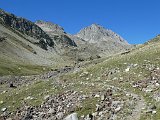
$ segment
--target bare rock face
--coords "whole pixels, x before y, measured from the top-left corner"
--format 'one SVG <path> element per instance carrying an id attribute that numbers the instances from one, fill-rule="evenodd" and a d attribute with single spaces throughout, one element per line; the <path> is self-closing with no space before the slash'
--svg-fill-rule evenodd
<path id="1" fill-rule="evenodd" d="M 34 23 L 37 25 L 51 37 L 54 41 L 57 46 L 65 47 L 68 46 L 72 46 L 76 47 L 77 46 L 75 42 L 68 36 L 62 27 L 56 24 L 50 22 L 46 22 L 41 20 L 37 21 Z"/>
<path id="2" fill-rule="evenodd" d="M 51 22 L 47 22 L 40 20 L 39 20 L 34 23 L 37 25 L 45 31 L 45 32 L 53 34 L 53 33 L 56 34 L 65 34 L 65 33 L 64 29 L 60 26 Z"/>
<path id="3" fill-rule="evenodd" d="M 23 18 L 19 17 L 17 17 L 13 14 L 8 13 L 0 9 L 0 24 L 2 24 L 7 27 L 11 28 L 12 30 L 16 31 L 16 30 L 20 32 L 36 39 L 39 39 L 39 43 L 34 43 L 37 44 L 42 48 L 47 50 L 47 46 L 53 47 L 54 46 L 54 42 L 53 41 L 42 29 L 32 22 Z"/>
<path id="4" fill-rule="evenodd" d="M 91 43 L 96 43 L 100 41 L 107 41 L 109 38 L 115 40 L 113 41 L 121 42 L 127 44 L 128 44 L 122 37 L 112 31 L 108 29 L 106 29 L 103 27 L 97 24 L 92 24 L 92 25 L 81 30 L 76 36 L 77 36 L 85 40 L 90 42 Z"/>
<path id="5" fill-rule="evenodd" d="M 112 31 L 101 26 L 96 24 L 92 24 L 92 25 L 83 29 L 82 29 L 78 34 L 74 35 L 80 38 L 83 39 L 88 42 L 92 44 L 94 44 L 102 50 L 100 51 L 103 51 L 109 53 L 113 52 L 113 53 L 127 50 L 128 49 L 132 46 L 128 44 L 127 41 L 126 41 L 120 36 Z"/>

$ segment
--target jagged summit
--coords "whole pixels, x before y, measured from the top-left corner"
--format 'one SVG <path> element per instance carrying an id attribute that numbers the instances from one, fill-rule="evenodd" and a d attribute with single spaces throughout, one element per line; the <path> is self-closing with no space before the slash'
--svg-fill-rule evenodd
<path id="1" fill-rule="evenodd" d="M 87 26 L 93 29 L 106 29 L 104 27 L 99 24 L 95 23 L 94 23 L 89 26 Z"/>
<path id="2" fill-rule="evenodd" d="M 107 29 L 102 26 L 98 24 L 93 24 L 81 30 L 80 31 L 80 32 L 75 35 L 75 36 L 80 38 L 91 44 L 94 44 L 97 48 L 99 50 L 104 52 L 102 53 L 109 55 L 107 54 L 112 54 L 116 53 L 120 51 L 125 51 L 131 47 L 131 45 L 129 45 L 127 41 L 125 41 L 122 37 L 111 30 Z"/>
<path id="3" fill-rule="evenodd" d="M 126 44 L 128 44 L 122 37 L 111 30 L 107 29 L 106 29 L 102 26 L 98 24 L 93 24 L 81 30 L 80 31 L 78 34 L 75 35 L 90 42 L 91 43 L 96 43 L 100 41 L 105 41 L 109 39 L 110 37 L 110 41 L 112 38 L 112 41 L 118 42 L 122 42 Z"/>
<path id="4" fill-rule="evenodd" d="M 34 23 L 36 24 L 40 27 L 45 31 L 47 32 L 51 32 L 55 34 L 64 34 L 65 32 L 63 28 L 57 24 L 50 22 L 46 21 L 48 22 L 41 20 L 39 20 Z"/>

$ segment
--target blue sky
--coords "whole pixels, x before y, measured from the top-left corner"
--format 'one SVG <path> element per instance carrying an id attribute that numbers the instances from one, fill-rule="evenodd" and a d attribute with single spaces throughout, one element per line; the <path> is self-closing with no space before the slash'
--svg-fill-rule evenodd
<path id="1" fill-rule="evenodd" d="M 90 25 L 94 23 L 100 24 L 106 28 L 110 29 L 119 34 L 129 42 L 129 43 L 134 44 L 144 43 L 146 41 L 154 37 L 160 33 L 160 0 L 0 0 L 0 8 L 1 8 L 7 11 L 15 14 L 19 16 L 24 17 L 32 21 L 41 20 L 50 21 L 58 24 L 64 28 L 66 32 L 73 34 L 78 32 L 80 29 Z"/>

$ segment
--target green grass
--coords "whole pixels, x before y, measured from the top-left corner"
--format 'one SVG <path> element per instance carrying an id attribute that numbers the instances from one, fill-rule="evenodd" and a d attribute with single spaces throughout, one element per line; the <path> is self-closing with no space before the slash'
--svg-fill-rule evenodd
<path id="1" fill-rule="evenodd" d="M 4 107 L 7 107 L 9 111 L 13 111 L 20 107 L 24 104 L 24 100 L 25 102 L 25 104 L 36 106 L 36 105 L 40 105 L 44 100 L 44 96 L 47 95 L 54 94 L 59 92 L 63 89 L 60 89 L 58 86 L 57 88 L 53 87 L 53 85 L 51 81 L 39 81 L 33 84 L 34 85 L 24 86 L 20 88 L 13 89 L 7 90 L 9 91 L 5 93 L 1 93 L 0 97 L 0 101 L 4 101 L 4 103 L 2 104 L 0 104 L 0 109 Z M 30 97 L 29 96 L 34 98 L 32 99 L 28 99 L 28 100 L 25 98 Z"/>
<path id="2" fill-rule="evenodd" d="M 95 112 L 96 108 L 96 104 L 98 101 L 98 99 L 96 98 L 92 99 L 87 99 L 82 102 L 82 106 L 84 107 L 81 108 L 77 108 L 76 112 L 77 112 L 79 117 L 83 115 L 85 115 L 85 116 L 91 113 Z"/>
<path id="3" fill-rule="evenodd" d="M 5 62 L 0 62 L 0 76 L 11 75 L 19 75 L 17 76 L 22 75 L 30 75 L 39 74 L 44 72 L 51 69 L 50 68 L 50 67 L 45 66 L 31 65 L 24 64 L 23 66 L 23 64 L 19 64 L 15 63 L 15 64 L 11 62 L 3 61 Z M 44 69 L 45 67 L 45 71 Z"/>

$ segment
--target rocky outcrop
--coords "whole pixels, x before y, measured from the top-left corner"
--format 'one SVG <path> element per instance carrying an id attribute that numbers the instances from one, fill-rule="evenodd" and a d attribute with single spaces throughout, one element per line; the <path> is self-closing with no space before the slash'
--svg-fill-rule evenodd
<path id="1" fill-rule="evenodd" d="M 23 18 L 19 17 L 17 17 L 13 14 L 8 13 L 0 9 L 0 23 L 7 27 L 8 27 L 15 31 L 16 30 L 22 33 L 39 40 L 39 43 L 35 43 L 37 44 L 44 49 L 47 49 L 47 46 L 53 47 L 54 46 L 54 42 L 53 41 L 42 29 L 32 22 Z"/>
<path id="2" fill-rule="evenodd" d="M 53 40 L 57 42 L 57 44 L 62 44 L 62 46 L 65 46 L 63 47 L 68 46 L 72 46 L 76 47 L 77 45 L 76 44 L 71 38 L 64 34 L 65 35 L 55 36 L 54 36 Z"/>
<path id="3" fill-rule="evenodd" d="M 41 26 L 41 29 L 47 33 L 54 41 L 57 46 L 61 46 L 59 47 L 62 48 L 69 46 L 73 46 L 75 47 L 77 46 L 75 42 L 68 36 L 62 27 L 56 24 L 50 22 L 46 22 L 41 20 L 38 21 L 34 24 L 37 24 L 40 28 Z"/>
<path id="4" fill-rule="evenodd" d="M 40 20 L 36 21 L 35 24 L 39 26 L 41 28 L 46 32 L 49 33 L 51 33 L 54 34 L 52 33 L 57 34 L 64 34 L 65 32 L 63 28 L 57 24 L 55 24 L 51 22 L 47 22 Z"/>

